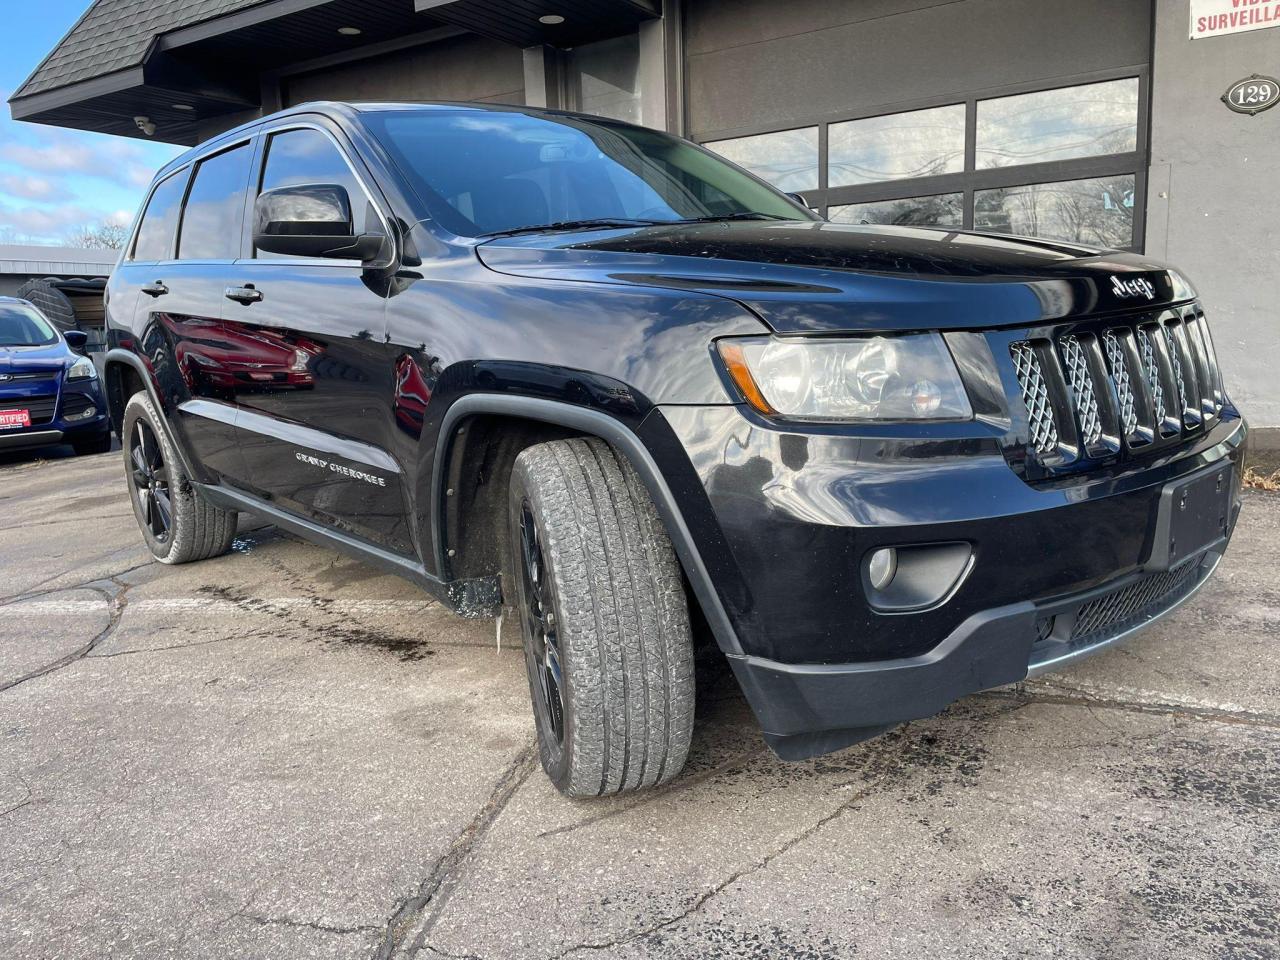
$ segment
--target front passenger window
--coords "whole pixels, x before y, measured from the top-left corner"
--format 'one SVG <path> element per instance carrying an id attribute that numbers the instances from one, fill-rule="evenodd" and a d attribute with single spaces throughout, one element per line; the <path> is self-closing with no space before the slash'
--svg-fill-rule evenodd
<path id="1" fill-rule="evenodd" d="M 314 128 L 300 128 L 273 134 L 269 140 L 259 193 L 281 187 L 308 184 L 336 184 L 346 188 L 350 201 L 354 232 L 357 236 L 366 231 L 366 223 L 380 233 L 376 216 L 371 211 L 367 196 L 336 145 L 327 135 Z M 275 258 L 279 255 L 257 249 L 255 256 L 260 259 Z"/>

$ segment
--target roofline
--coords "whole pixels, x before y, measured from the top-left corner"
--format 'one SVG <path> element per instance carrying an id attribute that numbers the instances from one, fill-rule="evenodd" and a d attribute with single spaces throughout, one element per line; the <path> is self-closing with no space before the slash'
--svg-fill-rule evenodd
<path id="1" fill-rule="evenodd" d="M 596 124 L 635 127 L 639 125 L 571 111 L 514 104 L 501 104 L 465 101 L 425 101 L 368 101 L 352 103 L 335 101 L 312 101 L 295 105 L 259 118 L 255 118 L 192 146 L 157 170 L 152 182 L 158 181 L 223 142 L 242 138 L 266 123 L 293 116 L 317 115 L 326 117 L 339 123 L 357 123 L 361 113 L 370 112 L 372 107 L 381 110 L 409 110 L 419 107 L 443 107 L 463 112 L 517 113 L 521 115 L 578 119 Z M 651 128 L 638 127 L 655 133 Z"/>

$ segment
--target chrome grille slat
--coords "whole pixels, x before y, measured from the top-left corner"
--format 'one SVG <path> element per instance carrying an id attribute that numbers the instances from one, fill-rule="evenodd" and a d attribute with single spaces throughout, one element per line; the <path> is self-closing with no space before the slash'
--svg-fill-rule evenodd
<path id="1" fill-rule="evenodd" d="M 1200 380 L 1186 330 L 1181 320 L 1176 318 L 1167 322 L 1164 327 L 1168 348 L 1176 375 L 1181 403 L 1181 415 L 1183 426 L 1190 428 L 1199 425 L 1203 419 Z"/>
<path id="2" fill-rule="evenodd" d="M 1097 395 L 1084 351 L 1078 337 L 1069 334 L 1059 342 L 1065 362 L 1067 377 L 1080 427 L 1082 439 L 1087 449 L 1095 448 L 1101 443 L 1103 431 Z"/>
<path id="3" fill-rule="evenodd" d="M 1137 332 L 1142 370 L 1151 398 L 1153 410 L 1157 423 L 1163 423 L 1168 417 L 1162 381 L 1160 375 L 1154 340 L 1149 329 L 1142 327 Z"/>
<path id="4" fill-rule="evenodd" d="M 1009 345 L 1027 414 L 1032 445 L 1042 458 L 1058 454 L 1059 437 L 1048 389 L 1035 348 L 1030 342 L 1020 341 Z"/>
<path id="5" fill-rule="evenodd" d="M 1137 404 L 1123 345 L 1118 334 L 1113 330 L 1107 330 L 1102 337 L 1108 362 L 1119 399 L 1121 427 L 1126 438 L 1131 439 L 1138 434 Z"/>

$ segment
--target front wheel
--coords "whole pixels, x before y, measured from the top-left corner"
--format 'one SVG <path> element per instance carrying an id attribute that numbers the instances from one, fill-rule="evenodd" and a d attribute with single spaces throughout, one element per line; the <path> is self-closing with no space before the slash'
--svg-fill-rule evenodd
<path id="1" fill-rule="evenodd" d="M 600 439 L 573 439 L 543 443 L 524 450 L 516 459 L 510 486 L 509 525 L 515 590 L 508 592 L 519 611 L 542 764 L 559 791 L 573 797 L 605 795 L 659 784 L 674 777 L 685 764 L 695 712 L 691 629 L 679 566 L 662 523 L 638 475 Z"/>
<path id="2" fill-rule="evenodd" d="M 125 408 L 121 432 L 122 446 L 132 505 L 145 542 L 155 558 L 163 563 L 178 564 L 215 557 L 228 551 L 236 533 L 237 513 L 218 508 L 203 501 L 192 486 L 160 421 L 160 416 L 146 392 L 140 391 L 130 398 Z"/>

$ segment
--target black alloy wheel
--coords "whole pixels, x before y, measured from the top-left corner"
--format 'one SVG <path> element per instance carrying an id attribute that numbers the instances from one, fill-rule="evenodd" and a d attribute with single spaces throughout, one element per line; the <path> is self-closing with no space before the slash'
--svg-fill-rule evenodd
<path id="1" fill-rule="evenodd" d="M 155 541 L 160 544 L 168 542 L 172 529 L 173 513 L 168 466 L 165 462 L 161 446 L 151 426 L 142 418 L 134 422 L 129 438 L 132 490 L 139 507 L 139 513 Z"/>
<path id="2" fill-rule="evenodd" d="M 564 748 L 564 728 L 563 678 L 552 579 L 548 574 L 539 533 L 529 501 L 525 498 L 521 505 L 520 530 L 520 550 L 526 630 L 525 635 L 541 695 L 540 710 L 544 711 L 544 719 L 558 746 Z"/>

